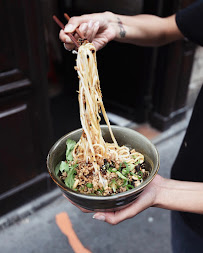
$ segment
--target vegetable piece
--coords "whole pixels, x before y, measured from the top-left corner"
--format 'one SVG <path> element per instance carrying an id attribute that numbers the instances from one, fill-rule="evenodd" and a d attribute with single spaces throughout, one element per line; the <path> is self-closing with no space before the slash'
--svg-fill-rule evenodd
<path id="1" fill-rule="evenodd" d="M 73 187 L 71 188 L 76 189 L 77 185 L 78 187 L 79 179 L 76 179 L 74 182 Z"/>
<path id="2" fill-rule="evenodd" d="M 75 165 L 68 166 L 68 170 L 66 170 L 67 174 L 67 176 L 64 181 L 67 187 L 68 186 L 69 188 L 73 188 L 73 186 L 75 182 L 75 180 L 74 180 L 76 172 L 77 172 L 75 168 L 79 165 L 77 164 L 73 164 Z"/>
<path id="3" fill-rule="evenodd" d="M 134 186 L 129 184 L 126 186 L 127 190 L 135 188 L 134 187 Z"/>
<path id="4" fill-rule="evenodd" d="M 124 187 L 128 185 L 128 180 L 124 180 L 123 184 L 121 185 Z"/>
<path id="5" fill-rule="evenodd" d="M 88 183 L 85 185 L 89 188 L 93 188 L 93 184 L 92 183 Z"/>
<path id="6" fill-rule="evenodd" d="M 60 162 L 56 165 L 55 169 L 55 173 L 57 177 L 58 176 L 60 169 L 61 162 Z"/>
<path id="7" fill-rule="evenodd" d="M 123 170 L 122 168 L 122 173 L 124 176 L 128 174 L 128 171 L 124 168 Z"/>
<path id="8" fill-rule="evenodd" d="M 107 170 L 110 168 L 110 164 L 105 158 L 104 160 L 104 165 Z"/>
<path id="9" fill-rule="evenodd" d="M 67 187 L 72 188 L 74 184 L 75 180 L 74 180 L 76 172 L 75 166 L 76 168 L 75 164 L 74 166 L 71 166 L 67 176 L 65 179 L 65 181 L 64 181 Z"/>
<path id="10" fill-rule="evenodd" d="M 141 161 L 139 160 L 135 162 L 135 165 L 137 165 L 141 163 Z"/>
<path id="11" fill-rule="evenodd" d="M 60 163 L 60 165 L 59 169 L 61 173 L 66 172 L 68 172 L 70 168 L 69 169 L 69 164 L 67 162 L 63 161 Z"/>
<path id="12" fill-rule="evenodd" d="M 125 176 L 128 174 L 134 169 L 135 165 L 133 164 L 128 164 L 128 163 L 124 161 L 125 162 L 121 163 L 119 168 L 121 168 L 124 163 L 125 167 L 125 168 L 122 169 L 122 174 Z"/>
<path id="13" fill-rule="evenodd" d="M 122 163 L 119 164 L 119 169 L 117 170 L 121 171 Z"/>
<path id="14" fill-rule="evenodd" d="M 115 179 L 114 178 L 110 184 L 111 189 L 112 187 L 114 194 L 116 192 L 117 188 L 117 184 Z"/>
<path id="15" fill-rule="evenodd" d="M 72 152 L 76 144 L 77 143 L 73 140 L 69 139 L 67 139 L 66 144 L 67 148 L 66 146 L 66 159 L 68 162 L 73 160 Z"/>
<path id="16" fill-rule="evenodd" d="M 127 170 L 129 170 L 129 168 L 128 163 L 124 161 L 123 164 L 125 164 Z"/>
<path id="17" fill-rule="evenodd" d="M 139 180 L 138 175 L 136 174 L 132 174 L 132 179 L 135 180 Z"/>
<path id="18" fill-rule="evenodd" d="M 103 194 L 104 190 L 104 188 L 102 189 L 97 189 L 98 192 L 100 192 L 100 194 Z"/>
<path id="19" fill-rule="evenodd" d="M 117 172 L 117 169 L 115 168 L 110 167 L 108 170 L 110 172 Z"/>
<path id="20" fill-rule="evenodd" d="M 129 162 L 128 166 L 130 171 L 132 171 L 135 167 L 135 165 L 134 164 L 130 164 Z"/>
<path id="21" fill-rule="evenodd" d="M 138 179 L 142 179 L 143 177 L 143 173 L 144 172 L 140 171 L 136 174 L 138 175 Z"/>
<path id="22" fill-rule="evenodd" d="M 118 171 L 115 173 L 121 178 L 125 180 L 129 180 L 127 178 Z"/>

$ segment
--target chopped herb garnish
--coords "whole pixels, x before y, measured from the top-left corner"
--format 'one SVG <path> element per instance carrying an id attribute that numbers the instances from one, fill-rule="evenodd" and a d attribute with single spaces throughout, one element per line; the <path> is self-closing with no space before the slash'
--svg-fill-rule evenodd
<path id="1" fill-rule="evenodd" d="M 124 180 L 123 184 L 121 185 L 124 187 L 128 185 L 128 180 Z"/>
<path id="2" fill-rule="evenodd" d="M 70 169 L 69 164 L 67 162 L 63 161 L 60 163 L 60 165 L 59 169 L 61 173 L 66 172 L 68 172 Z"/>
<path id="3" fill-rule="evenodd" d="M 110 172 L 117 172 L 117 169 L 115 168 L 110 167 L 108 170 Z"/>
<path id="4" fill-rule="evenodd" d="M 104 188 L 102 189 L 97 189 L 97 191 L 98 191 L 102 194 L 104 192 Z"/>
<path id="5" fill-rule="evenodd" d="M 67 177 L 65 179 L 65 181 L 64 181 L 67 187 L 72 188 L 75 181 L 74 178 L 75 178 L 76 170 L 75 168 L 77 165 L 78 164 L 71 166 L 69 171 L 67 173 Z"/>
<path id="6" fill-rule="evenodd" d="M 56 167 L 55 169 L 55 173 L 57 177 L 58 176 L 60 169 L 61 162 L 59 162 Z"/>
<path id="7" fill-rule="evenodd" d="M 55 175 L 59 177 L 65 184 L 68 187 L 76 191 L 92 195 L 99 195 L 103 196 L 117 193 L 132 189 L 138 186 L 136 184 L 141 182 L 146 172 L 146 176 L 150 173 L 145 171 L 145 163 L 142 158 L 132 155 L 131 158 L 138 159 L 135 163 L 128 163 L 124 161 L 118 163 L 119 160 L 112 160 L 107 155 L 108 159 L 104 158 L 102 164 L 98 163 L 99 167 L 99 177 L 98 184 L 93 185 L 92 176 L 94 179 L 94 172 L 92 167 L 91 160 L 82 161 L 82 165 L 80 160 L 75 160 L 73 156 L 73 151 L 76 146 L 76 141 L 67 138 L 66 145 L 66 154 L 65 152 L 66 160 L 58 163 L 55 168 Z M 77 155 L 79 151 L 76 147 L 75 154 Z M 102 188 L 102 183 L 105 183 L 105 188 Z M 95 163 L 98 161 L 95 159 Z M 103 177 L 103 182 L 101 177 L 101 176 Z"/>
<path id="8" fill-rule="evenodd" d="M 140 171 L 136 174 L 138 175 L 138 179 L 142 179 L 143 177 L 143 173 L 144 172 Z"/>
<path id="9" fill-rule="evenodd" d="M 118 171 L 115 173 L 121 178 L 125 180 L 129 180 L 127 178 Z"/>
<path id="10" fill-rule="evenodd" d="M 113 190 L 115 193 L 117 189 L 117 184 L 115 179 L 113 179 L 110 184 L 110 186 Z"/>
<path id="11" fill-rule="evenodd" d="M 89 188 L 93 188 L 93 184 L 92 183 L 88 183 L 85 185 Z"/>
<path id="12" fill-rule="evenodd" d="M 126 186 L 127 190 L 132 189 L 135 187 L 129 184 Z"/>
<path id="13" fill-rule="evenodd" d="M 69 139 L 67 139 L 66 144 L 66 148 L 67 146 L 66 151 L 66 160 L 68 161 L 72 161 L 73 159 L 72 152 L 76 144 L 77 143 L 73 140 Z"/>

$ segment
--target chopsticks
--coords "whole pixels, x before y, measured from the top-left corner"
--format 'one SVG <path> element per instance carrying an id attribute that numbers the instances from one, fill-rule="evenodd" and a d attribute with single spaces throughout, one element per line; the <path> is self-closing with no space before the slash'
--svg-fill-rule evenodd
<path id="1" fill-rule="evenodd" d="M 79 47 L 84 40 L 86 40 L 86 39 L 82 33 L 80 32 L 78 28 L 76 28 L 76 31 L 80 38 L 78 43 L 78 41 L 77 41 L 73 35 L 74 34 L 68 33 L 66 33 L 70 38 L 74 44 L 75 44 L 76 48 L 80 48 Z M 54 15 L 53 14 L 53 18 L 56 23 L 57 23 L 60 28 L 64 30 L 65 27 L 61 21 Z M 68 14 L 66 13 L 64 13 L 64 16 L 67 20 L 68 22 L 70 18 Z"/>
<path id="2" fill-rule="evenodd" d="M 83 34 L 82 34 L 78 28 L 76 28 L 76 31 L 80 38 L 81 37 L 84 41 L 85 38 Z M 68 14 L 66 13 L 64 13 L 64 16 L 67 20 L 68 22 L 70 19 L 70 18 Z"/>

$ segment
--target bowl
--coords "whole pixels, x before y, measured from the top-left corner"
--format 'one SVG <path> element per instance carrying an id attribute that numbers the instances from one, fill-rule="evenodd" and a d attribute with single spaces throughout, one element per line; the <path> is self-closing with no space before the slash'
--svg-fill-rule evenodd
<path id="1" fill-rule="evenodd" d="M 88 195 L 77 192 L 67 187 L 58 176 L 55 175 L 55 167 L 60 161 L 65 160 L 66 144 L 66 140 L 69 138 L 74 140 L 77 142 L 80 138 L 82 133 L 82 129 L 75 130 L 67 134 L 61 138 L 53 145 L 48 154 L 47 161 L 47 165 L 48 171 L 50 175 L 53 180 L 61 190 L 68 198 L 79 206 L 88 210 L 93 211 L 114 211 L 119 210 L 131 204 L 140 194 L 145 188 L 153 179 L 157 173 L 159 168 L 159 156 L 158 152 L 156 148 L 146 137 L 139 133 L 134 130 L 124 127 L 115 126 L 111 126 L 115 137 L 119 145 L 120 146 L 124 145 L 130 148 L 133 148 L 144 155 L 146 164 L 146 168 L 149 172 L 149 176 L 137 187 L 124 192 L 109 196 L 100 196 Z M 102 125 L 101 128 L 103 137 L 106 142 L 112 142 L 108 128 L 106 125 Z"/>

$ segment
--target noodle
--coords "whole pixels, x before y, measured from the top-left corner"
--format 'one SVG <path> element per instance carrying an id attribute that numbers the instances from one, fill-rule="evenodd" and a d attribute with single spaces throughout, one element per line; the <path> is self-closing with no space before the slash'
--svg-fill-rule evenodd
<path id="1" fill-rule="evenodd" d="M 135 165 L 144 163 L 144 156 L 134 150 L 130 150 L 127 146 L 119 146 L 114 136 L 103 104 L 97 67 L 96 52 L 94 45 L 90 43 L 85 43 L 79 47 L 77 57 L 77 65 L 75 68 L 77 71 L 79 79 L 79 93 L 78 97 L 80 112 L 80 118 L 83 131 L 80 139 L 74 148 L 72 153 L 73 159 L 72 165 L 77 163 L 77 174 L 75 178 L 74 188 L 77 188 L 80 192 L 93 193 L 100 191 L 102 191 L 102 195 L 106 195 L 127 190 L 134 187 L 131 185 L 135 181 L 139 181 L 139 177 L 136 173 Z M 108 127 L 113 143 L 108 143 L 104 141 L 100 126 L 101 117 L 100 116 L 101 111 Z M 145 169 L 140 167 L 140 173 L 145 173 Z M 127 180 L 128 187 L 123 185 Z M 113 183 L 116 178 L 116 184 L 111 184 Z M 128 175 L 124 173 L 127 171 Z M 144 180 L 141 177 L 140 180 Z"/>
<path id="2" fill-rule="evenodd" d="M 100 122 L 101 118 L 98 112 L 102 111 L 104 118 L 109 129 L 114 146 L 118 147 L 117 142 L 112 132 L 108 118 L 103 104 L 101 91 L 97 68 L 95 48 L 92 43 L 88 43 L 80 47 L 78 51 L 77 64 L 76 68 L 78 73 L 79 79 L 79 96 L 80 114 L 81 122 L 83 129 L 83 133 L 79 142 L 79 144 L 74 150 L 74 156 L 78 161 L 83 160 L 88 157 L 85 161 L 92 163 L 95 169 L 95 172 L 97 172 L 99 168 L 99 164 L 102 157 L 107 157 L 108 150 L 108 146 L 103 139 L 99 122 Z M 77 155 L 82 153 L 84 154 L 83 159 Z M 98 149 L 94 147 L 101 147 Z"/>

